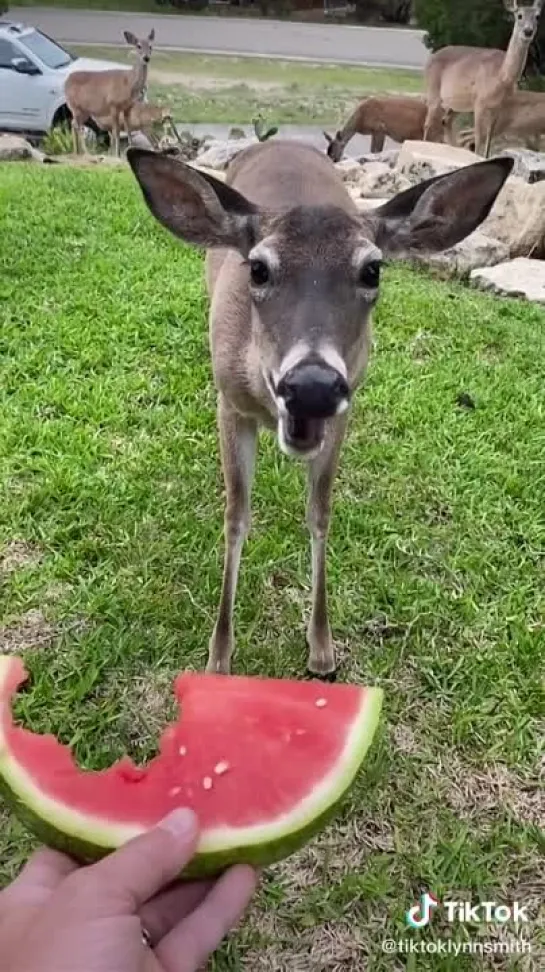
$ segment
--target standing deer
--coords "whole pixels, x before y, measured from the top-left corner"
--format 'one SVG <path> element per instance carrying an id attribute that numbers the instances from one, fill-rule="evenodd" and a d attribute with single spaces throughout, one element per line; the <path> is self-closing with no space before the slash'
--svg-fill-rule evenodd
<path id="1" fill-rule="evenodd" d="M 72 116 L 74 151 L 77 155 L 80 149 L 79 137 L 83 132 L 83 128 L 90 118 L 108 119 L 107 128 L 113 133 L 114 153 L 120 156 L 120 133 L 123 128 L 130 134 L 130 112 L 132 104 L 143 99 L 147 83 L 148 67 L 152 52 L 152 43 L 156 32 L 152 29 L 147 39 L 140 40 L 132 32 L 124 31 L 124 36 L 127 43 L 137 50 L 137 62 L 131 70 L 114 69 L 103 71 L 74 71 L 68 77 L 65 83 L 65 97 Z"/>
<path id="2" fill-rule="evenodd" d="M 226 493 L 224 574 L 218 613 L 209 648 L 207 671 L 228 673 L 234 646 L 233 613 L 242 547 L 250 525 L 250 499 L 258 426 L 275 429 L 280 448 L 286 455 L 306 461 L 308 474 L 307 520 L 312 540 L 312 608 L 307 632 L 309 672 L 330 678 L 337 668 L 328 617 L 326 586 L 326 549 L 333 485 L 351 400 L 365 372 L 370 344 L 371 314 L 378 297 L 382 257 L 446 249 L 466 237 L 486 218 L 513 165 L 512 159 L 501 158 L 472 165 L 414 186 L 373 211 L 359 214 L 334 166 L 324 154 L 310 146 L 291 141 L 272 140 L 242 151 L 229 168 L 225 183 L 172 158 L 132 147 L 126 155 L 151 212 L 173 235 L 207 249 L 207 282 L 211 298 L 210 343 L 218 401 L 219 438 Z"/>
<path id="3" fill-rule="evenodd" d="M 488 157 L 495 126 L 503 104 L 512 94 L 517 87 L 525 66 L 530 45 L 535 37 L 544 0 L 535 0 L 532 6 L 519 7 L 517 0 L 504 0 L 506 8 L 515 17 L 513 30 L 507 51 L 485 48 L 451 46 L 440 49 L 429 58 L 425 71 L 427 101 L 428 105 L 425 127 L 424 138 L 429 140 L 431 129 L 444 117 L 447 141 L 454 143 L 453 129 L 454 115 L 461 112 L 473 112 L 475 120 L 476 153 Z"/>
<path id="4" fill-rule="evenodd" d="M 398 142 L 402 142 L 406 139 L 422 139 L 427 111 L 426 99 L 407 96 L 369 96 L 362 100 L 341 129 L 332 137 L 327 132 L 323 133 L 328 143 L 327 154 L 334 162 L 339 162 L 347 145 L 355 134 L 372 135 L 371 152 L 379 152 L 383 149 L 386 136 Z M 435 140 L 441 141 L 443 135 L 442 118 L 434 130 Z"/>
<path id="5" fill-rule="evenodd" d="M 503 103 L 493 132 L 496 137 L 503 135 L 513 136 L 523 141 L 527 146 L 538 150 L 541 137 L 545 135 L 545 93 L 518 89 Z M 474 147 L 475 135 L 474 129 L 469 128 L 459 132 L 458 141 L 460 145 L 470 148 Z"/>

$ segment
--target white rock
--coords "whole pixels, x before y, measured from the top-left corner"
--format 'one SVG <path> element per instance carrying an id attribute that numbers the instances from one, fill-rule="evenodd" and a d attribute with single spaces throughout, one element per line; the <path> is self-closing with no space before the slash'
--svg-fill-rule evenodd
<path id="1" fill-rule="evenodd" d="M 506 181 L 489 215 L 480 228 L 483 233 L 496 238 L 509 245 L 510 257 L 525 256 L 545 256 L 545 181 L 531 184 L 518 177 L 510 176 Z"/>
<path id="2" fill-rule="evenodd" d="M 31 145 L 25 138 L 15 135 L 2 134 L 0 137 L 0 161 L 20 161 L 32 159 L 34 156 L 34 151 Z"/>
<path id="3" fill-rule="evenodd" d="M 545 180 L 545 153 L 539 152 L 518 147 L 516 148 L 506 148 L 499 153 L 502 156 L 507 156 L 514 159 L 514 167 L 512 171 L 512 175 L 520 177 L 529 183 L 533 183 Z"/>
<path id="4" fill-rule="evenodd" d="M 228 141 L 218 140 L 214 141 L 203 151 L 198 154 L 197 159 L 198 164 L 211 169 L 218 170 L 222 170 L 226 169 L 231 161 L 242 151 L 246 148 L 257 143 L 257 139 L 253 138 L 247 138 Z"/>
<path id="5" fill-rule="evenodd" d="M 482 160 L 481 157 L 470 151 L 444 143 L 410 140 L 406 140 L 402 145 L 397 162 L 396 169 L 413 180 L 419 181 L 423 179 L 449 172 L 459 168 Z M 423 173 L 418 177 L 418 172 Z"/>
<path id="6" fill-rule="evenodd" d="M 501 263 L 493 267 L 475 269 L 470 273 L 471 282 L 479 288 L 514 297 L 524 297 L 530 301 L 545 304 L 545 265 L 543 261 L 520 257 L 511 261 Z"/>
<path id="7" fill-rule="evenodd" d="M 346 158 L 337 163 L 336 162 L 336 167 L 344 182 L 357 182 L 361 174 L 361 164 L 353 159 Z"/>
<path id="8" fill-rule="evenodd" d="M 441 276 L 447 278 L 467 278 L 475 268 L 489 267 L 506 260 L 509 256 L 509 248 L 505 243 L 489 237 L 477 230 L 455 246 L 443 252 L 432 254 L 419 254 L 411 258 L 413 262 L 425 265 L 435 270 Z"/>

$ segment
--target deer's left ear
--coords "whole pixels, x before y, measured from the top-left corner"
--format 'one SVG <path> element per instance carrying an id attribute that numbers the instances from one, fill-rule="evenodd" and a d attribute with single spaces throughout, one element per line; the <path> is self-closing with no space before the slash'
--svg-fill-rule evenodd
<path id="1" fill-rule="evenodd" d="M 375 242 L 386 255 L 408 255 L 413 251 L 425 251 L 434 252 L 448 249 L 468 236 L 485 220 L 514 165 L 514 160 L 506 157 L 476 163 L 447 174 L 432 178 L 399 194 L 374 211 L 373 216 L 375 223 Z"/>

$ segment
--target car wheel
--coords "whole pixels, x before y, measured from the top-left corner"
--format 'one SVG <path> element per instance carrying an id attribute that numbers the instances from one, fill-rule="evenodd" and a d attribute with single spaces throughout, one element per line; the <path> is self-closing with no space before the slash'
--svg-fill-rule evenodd
<path id="1" fill-rule="evenodd" d="M 106 152 L 109 150 L 111 142 L 109 133 L 103 130 L 90 118 L 85 127 L 85 134 L 86 142 L 94 143 L 98 149 Z M 71 112 L 67 106 L 63 105 L 56 113 L 52 124 L 52 128 L 60 128 L 66 130 L 71 130 Z"/>

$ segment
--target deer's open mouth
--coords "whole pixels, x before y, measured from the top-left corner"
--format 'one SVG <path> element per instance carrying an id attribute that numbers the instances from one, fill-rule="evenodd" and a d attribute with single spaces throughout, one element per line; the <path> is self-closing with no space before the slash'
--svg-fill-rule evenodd
<path id="1" fill-rule="evenodd" d="M 323 446 L 325 435 L 325 419 L 295 417 L 288 414 L 282 416 L 279 423 L 279 437 L 281 448 L 289 455 L 301 458 L 311 458 L 319 452 Z"/>

